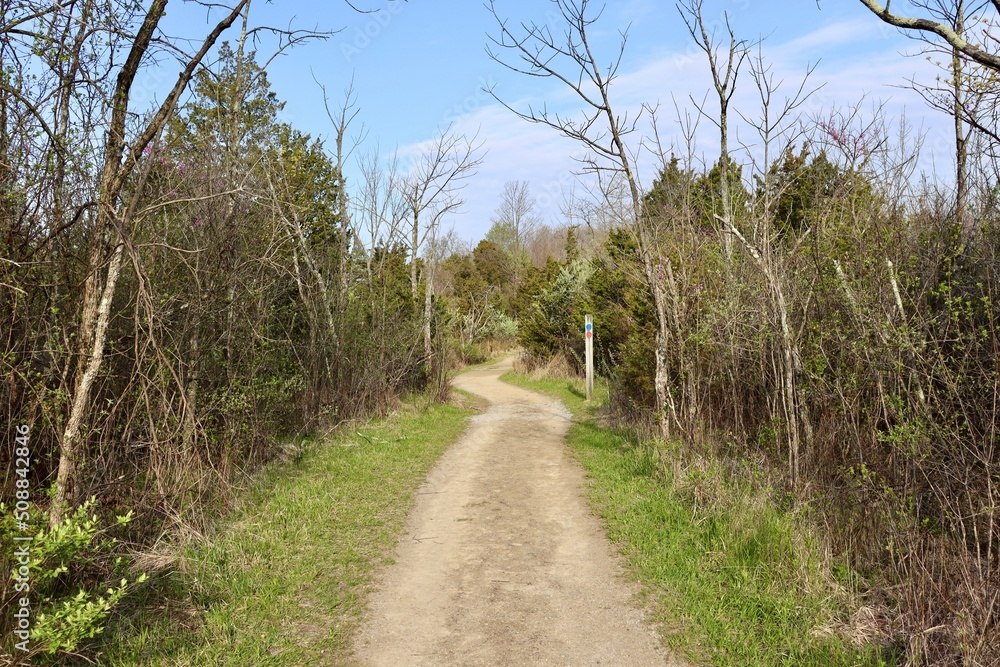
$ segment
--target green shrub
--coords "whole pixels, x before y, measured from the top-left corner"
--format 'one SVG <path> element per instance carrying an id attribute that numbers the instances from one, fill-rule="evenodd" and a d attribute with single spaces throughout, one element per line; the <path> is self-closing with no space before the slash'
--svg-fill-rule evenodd
<path id="1" fill-rule="evenodd" d="M 489 358 L 486 352 L 480 344 L 476 343 L 469 343 L 460 346 L 459 353 L 462 362 L 473 365 L 485 362 Z"/>
<path id="2" fill-rule="evenodd" d="M 577 260 L 559 269 L 559 273 L 548 288 L 543 290 L 536 298 L 525 317 L 519 335 L 519 341 L 529 356 L 535 359 L 546 359 L 561 351 L 579 371 L 582 366 L 584 342 L 583 332 L 584 316 L 590 309 L 587 282 L 593 272 L 592 264 L 585 260 Z"/>
<path id="3" fill-rule="evenodd" d="M 48 527 L 46 515 L 35 510 L 29 512 L 27 533 L 18 526 L 9 507 L 0 503 L 0 537 L 5 546 L 0 561 L 11 576 L 5 578 L 3 585 L 4 607 L 12 610 L 0 621 L 7 639 L 2 649 L 4 658 L 16 664 L 32 660 L 50 662 L 65 654 L 78 654 L 83 643 L 101 633 L 105 620 L 131 588 L 129 581 L 122 576 L 125 564 L 124 559 L 117 555 L 119 543 L 112 533 L 125 527 L 132 520 L 132 512 L 117 517 L 111 522 L 101 522 L 96 511 L 96 500 L 92 498 L 81 505 L 56 526 Z M 29 600 L 30 639 L 16 635 L 13 614 L 21 598 Z M 16 554 L 21 545 L 28 545 L 28 577 L 23 576 Z M 31 540 L 17 542 L 14 537 L 31 534 Z M 146 581 L 145 573 L 133 583 Z M 29 589 L 16 585 L 26 580 Z"/>
<path id="4" fill-rule="evenodd" d="M 495 308 L 491 307 L 487 321 L 479 333 L 479 339 L 506 340 L 514 339 L 518 335 L 519 327 L 517 320 L 503 312 Z"/>

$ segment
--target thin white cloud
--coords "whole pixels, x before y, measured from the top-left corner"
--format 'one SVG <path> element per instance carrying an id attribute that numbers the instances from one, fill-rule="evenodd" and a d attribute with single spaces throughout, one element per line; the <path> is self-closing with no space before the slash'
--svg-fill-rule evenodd
<path id="1" fill-rule="evenodd" d="M 778 97 L 794 94 L 807 68 L 816 62 L 818 52 L 836 56 L 819 62 L 810 80 L 812 87 L 824 85 L 801 110 L 802 115 L 815 120 L 867 98 L 865 114 L 871 116 L 870 106 L 879 104 L 892 123 L 902 116 L 928 134 L 922 167 L 931 168 L 935 148 L 947 151 L 948 119 L 926 108 L 918 94 L 903 87 L 911 77 L 932 82 L 935 71 L 924 59 L 907 58 L 899 54 L 900 39 L 875 41 L 877 50 L 871 48 L 873 35 L 881 34 L 871 21 L 848 21 L 825 26 L 808 34 L 783 43 L 763 45 L 764 57 L 771 65 L 775 82 L 784 82 Z M 505 180 L 527 180 L 539 201 L 539 209 L 549 222 L 559 222 L 562 193 L 579 184 L 574 174 L 581 166 L 572 157 L 582 155 L 581 147 L 547 127 L 523 121 L 496 103 L 484 104 L 456 117 L 453 129 L 470 135 L 478 132 L 488 152 L 479 173 L 464 193 L 466 213 L 453 221 L 463 238 L 478 239 L 485 233 Z M 642 104 L 661 104 L 661 138 L 678 150 L 684 140 L 673 118 L 673 100 L 696 114 L 691 99 L 705 100 L 708 114 L 717 107 L 704 55 L 694 47 L 665 53 L 621 74 L 611 91 L 620 113 L 639 114 Z M 735 151 L 739 139 L 752 146 L 754 130 L 740 120 L 736 110 L 751 118 L 760 114 L 760 100 L 746 62 L 732 103 L 731 132 Z M 574 117 L 579 113 L 578 99 L 555 87 L 547 100 L 520 100 L 515 108 L 539 107 L 547 101 L 550 108 Z M 709 164 L 718 150 L 718 130 L 703 119 L 697 137 L 697 149 Z M 643 180 L 651 181 L 656 169 L 648 152 L 640 164 Z M 638 137 L 634 137 L 632 148 L 638 150 Z M 403 154 L 416 147 L 402 147 Z"/>
<path id="2" fill-rule="evenodd" d="M 451 130 L 470 137 L 477 134 L 486 151 L 476 177 L 470 181 L 462 195 L 466 202 L 461 213 L 445 223 L 448 227 L 453 224 L 461 236 L 470 240 L 481 238 L 490 227 L 490 219 L 498 203 L 505 182 L 511 180 L 527 180 L 537 201 L 537 209 L 549 223 L 557 223 L 562 193 L 573 185 L 575 178 L 572 173 L 577 166 L 572 157 L 577 147 L 551 129 L 526 122 L 498 104 L 482 107 L 457 119 Z M 426 142 L 400 148 L 400 154 L 409 155 L 418 153 Z"/>
<path id="3" fill-rule="evenodd" d="M 811 32 L 786 42 L 780 46 L 780 50 L 792 54 L 802 55 L 817 52 L 821 55 L 828 55 L 837 47 L 858 43 L 862 41 L 869 42 L 874 37 L 880 37 L 884 34 L 880 27 L 880 22 L 864 19 L 856 19 L 848 21 L 842 21 L 825 25 Z"/>

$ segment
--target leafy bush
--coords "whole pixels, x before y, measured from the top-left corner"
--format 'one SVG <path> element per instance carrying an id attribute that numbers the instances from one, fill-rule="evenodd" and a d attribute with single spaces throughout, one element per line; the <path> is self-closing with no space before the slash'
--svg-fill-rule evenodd
<path id="1" fill-rule="evenodd" d="M 587 282 L 593 272 L 593 265 L 587 260 L 577 260 L 561 268 L 549 287 L 540 293 L 525 316 L 519 337 L 520 342 L 528 356 L 535 359 L 545 359 L 558 352 L 562 352 L 578 371 L 583 367 L 584 347 L 583 328 L 584 316 L 590 309 L 589 294 L 587 290 Z"/>
<path id="2" fill-rule="evenodd" d="M 519 327 L 517 320 L 495 308 L 491 308 L 487 321 L 479 332 L 478 339 L 508 340 L 514 338 L 518 335 Z"/>
<path id="3" fill-rule="evenodd" d="M 462 363 L 475 365 L 486 361 L 490 358 L 483 346 L 477 343 L 470 343 L 460 346 L 458 352 Z"/>
<path id="4" fill-rule="evenodd" d="M 30 602 L 30 639 L 23 645 L 24 638 L 15 634 L 13 612 L 5 614 L 0 622 L 7 640 L 1 656 L 15 664 L 32 660 L 50 662 L 57 660 L 60 655 L 79 653 L 82 645 L 102 632 L 104 622 L 134 584 L 145 581 L 146 575 L 141 575 L 131 584 L 123 575 L 125 560 L 118 554 L 120 542 L 111 534 L 129 525 L 132 512 L 114 518 L 112 522 L 102 523 L 96 512 L 96 500 L 92 498 L 81 505 L 56 526 L 48 527 L 46 515 L 36 510 L 30 511 L 28 523 L 33 534 L 31 541 L 15 542 L 15 536 L 26 534 L 17 525 L 10 508 L 0 503 L 0 537 L 5 547 L 0 558 L 4 571 L 12 574 L 3 581 L 3 607 L 13 610 L 25 596 Z M 27 579 L 29 590 L 17 586 L 20 565 L 15 554 L 20 544 L 27 544 L 30 560 Z"/>

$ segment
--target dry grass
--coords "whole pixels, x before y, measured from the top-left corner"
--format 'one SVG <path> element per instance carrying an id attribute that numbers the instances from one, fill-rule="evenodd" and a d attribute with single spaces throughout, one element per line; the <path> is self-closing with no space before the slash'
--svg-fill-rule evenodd
<path id="1" fill-rule="evenodd" d="M 533 363 L 529 357 L 522 353 L 516 359 L 513 368 L 514 372 L 525 374 L 531 381 L 575 379 L 581 377 L 575 371 L 562 352 L 555 354 L 544 363 L 540 364 Z"/>

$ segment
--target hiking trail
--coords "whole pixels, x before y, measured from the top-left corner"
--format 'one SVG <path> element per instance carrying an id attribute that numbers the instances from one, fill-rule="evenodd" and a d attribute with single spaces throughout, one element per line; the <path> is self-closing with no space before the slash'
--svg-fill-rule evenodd
<path id="1" fill-rule="evenodd" d="M 565 450 L 564 441 L 571 416 L 558 400 L 501 382 L 498 377 L 512 367 L 511 358 L 497 364 L 459 375 L 453 385 L 490 400 L 490 409 L 472 419 L 468 429 L 440 460 L 420 490 L 397 550 L 395 562 L 384 570 L 370 599 L 366 621 L 355 643 L 355 659 L 361 665 L 633 665 L 646 667 L 673 664 L 635 600 L 638 588 L 624 580 L 622 566 L 583 494 L 584 472 Z"/>

